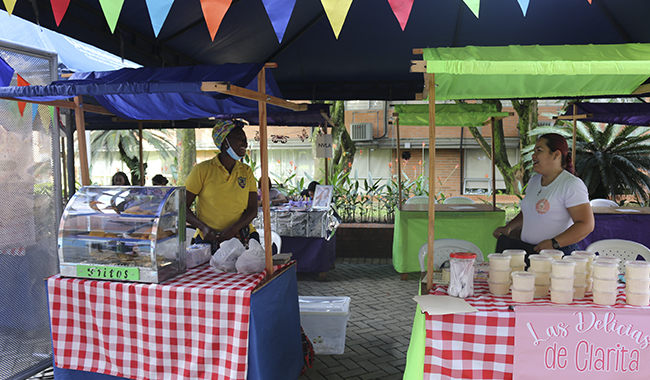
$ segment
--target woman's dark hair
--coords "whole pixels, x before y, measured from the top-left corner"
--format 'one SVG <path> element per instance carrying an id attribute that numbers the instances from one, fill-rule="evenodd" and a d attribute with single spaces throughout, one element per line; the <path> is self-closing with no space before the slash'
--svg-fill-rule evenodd
<path id="1" fill-rule="evenodd" d="M 312 181 L 308 186 L 308 191 L 310 191 L 315 192 L 317 184 L 318 186 L 319 184 L 320 183 L 316 181 Z"/>
<path id="2" fill-rule="evenodd" d="M 120 176 L 123 177 L 124 182 L 124 186 L 131 186 L 131 184 L 126 174 L 125 173 L 120 171 L 121 172 L 116 172 L 113 176 L 111 181 L 111 185 L 116 185 L 115 180 L 116 178 Z"/>
<path id="3" fill-rule="evenodd" d="M 152 179 L 152 184 L 155 186 L 163 186 L 167 185 L 168 181 L 163 175 L 159 174 L 156 174 Z"/>
<path id="4" fill-rule="evenodd" d="M 574 169 L 571 154 L 568 149 L 568 144 L 566 140 L 562 135 L 555 133 L 542 134 L 538 139 L 545 139 L 547 147 L 549 148 L 551 152 L 560 151 L 562 155 L 562 167 L 567 171 L 572 174 L 574 174 Z"/>

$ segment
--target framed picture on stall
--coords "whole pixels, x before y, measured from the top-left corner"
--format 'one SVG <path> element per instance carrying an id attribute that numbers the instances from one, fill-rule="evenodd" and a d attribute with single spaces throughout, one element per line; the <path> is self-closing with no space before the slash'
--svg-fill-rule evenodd
<path id="1" fill-rule="evenodd" d="M 312 205 L 313 209 L 328 209 L 331 203 L 333 192 L 333 185 L 317 185 L 314 193 L 314 197 Z"/>

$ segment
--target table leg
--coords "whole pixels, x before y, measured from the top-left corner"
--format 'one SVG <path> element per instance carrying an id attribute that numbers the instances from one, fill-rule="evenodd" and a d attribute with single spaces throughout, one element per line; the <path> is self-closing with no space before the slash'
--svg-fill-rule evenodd
<path id="1" fill-rule="evenodd" d="M 319 280 L 322 281 L 326 281 L 327 279 L 327 273 L 329 272 L 320 272 L 319 275 Z"/>
<path id="2" fill-rule="evenodd" d="M 407 281 L 408 279 L 408 273 L 401 273 L 400 277 L 402 281 Z"/>

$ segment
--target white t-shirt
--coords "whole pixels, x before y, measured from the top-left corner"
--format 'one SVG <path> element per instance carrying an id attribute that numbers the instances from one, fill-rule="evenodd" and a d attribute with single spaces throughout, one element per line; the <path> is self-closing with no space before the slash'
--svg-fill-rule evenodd
<path id="1" fill-rule="evenodd" d="M 550 239 L 563 232 L 574 223 L 567 209 L 585 203 L 589 203 L 588 191 L 582 180 L 564 170 L 549 186 L 541 186 L 542 175 L 537 174 L 530 179 L 526 189 L 526 194 L 520 204 L 523 217 L 523 224 L 521 237 L 522 241 L 535 245 L 544 240 Z"/>

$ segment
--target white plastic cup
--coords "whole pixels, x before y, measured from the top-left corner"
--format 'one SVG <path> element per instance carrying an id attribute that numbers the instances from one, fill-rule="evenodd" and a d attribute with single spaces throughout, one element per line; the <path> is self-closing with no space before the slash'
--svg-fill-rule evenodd
<path id="1" fill-rule="evenodd" d="M 511 297 L 512 297 L 512 301 L 517 302 L 532 302 L 534 297 L 535 290 L 534 288 L 522 290 L 513 287 L 511 291 L 512 292 Z"/>
<path id="2" fill-rule="evenodd" d="M 592 263 L 593 269 L 593 278 L 608 279 L 616 279 L 618 276 L 618 262 L 611 260 L 605 260 L 597 259 Z"/>
<path id="3" fill-rule="evenodd" d="M 650 278 L 650 262 L 644 261 L 625 261 L 626 273 L 626 278 L 641 279 L 645 279 Z"/>
<path id="4" fill-rule="evenodd" d="M 618 280 L 615 278 L 605 278 L 593 277 L 593 291 L 603 292 L 606 293 L 617 292 Z"/>
<path id="5" fill-rule="evenodd" d="M 583 257 L 587 258 L 589 263 L 590 263 L 595 259 L 596 255 L 594 252 L 576 250 L 571 253 L 571 256 L 582 257 Z"/>
<path id="6" fill-rule="evenodd" d="M 573 277 L 575 272 L 576 263 L 572 261 L 562 260 L 553 260 L 551 263 L 552 270 L 551 271 L 552 275 L 559 278 L 566 278 Z"/>
<path id="7" fill-rule="evenodd" d="M 511 259 L 510 266 L 513 267 L 525 266 L 525 258 L 526 252 L 525 250 L 513 249 L 507 249 L 502 252 L 502 254 L 507 254 L 511 256 Z"/>
<path id="8" fill-rule="evenodd" d="M 496 282 L 488 281 L 489 289 L 490 293 L 494 295 L 506 295 L 509 293 L 510 287 L 510 282 L 502 282 L 500 283 Z"/>
<path id="9" fill-rule="evenodd" d="M 630 292 L 626 290 L 626 303 L 630 305 L 637 306 L 642 306 L 646 307 L 649 306 L 650 302 L 650 292 L 640 293 L 636 293 Z"/>
<path id="10" fill-rule="evenodd" d="M 616 302 L 617 292 L 602 292 L 594 290 L 593 293 L 593 302 L 600 305 L 614 305 Z"/>
<path id="11" fill-rule="evenodd" d="M 550 285 L 551 284 L 546 284 L 548 285 L 537 285 L 535 286 L 535 290 L 534 297 L 537 298 L 545 297 L 549 295 Z"/>
<path id="12" fill-rule="evenodd" d="M 489 265 L 490 269 L 499 270 L 510 270 L 511 255 L 506 254 L 492 253 L 488 255 Z"/>
<path id="13" fill-rule="evenodd" d="M 568 290 L 573 288 L 575 276 L 569 277 L 557 277 L 553 275 L 551 275 L 551 287 L 554 289 L 561 291 L 568 291 Z"/>
<path id="14" fill-rule="evenodd" d="M 553 257 L 554 260 L 561 260 L 564 255 L 564 252 L 560 250 L 550 249 L 545 249 L 540 251 L 540 255 L 544 255 Z"/>
<path id="15" fill-rule="evenodd" d="M 536 273 L 534 272 L 517 271 L 511 273 L 512 281 L 512 285 L 513 289 L 526 290 L 531 290 L 535 288 L 535 283 Z"/>
<path id="16" fill-rule="evenodd" d="M 525 269 L 525 265 L 519 265 L 515 266 L 511 266 L 510 268 L 512 272 L 519 271 L 524 271 Z"/>
<path id="17" fill-rule="evenodd" d="M 574 283 L 574 287 L 579 286 L 586 286 L 587 284 L 588 273 L 586 272 L 582 272 L 584 273 L 576 273 L 575 276 Z"/>
<path id="18" fill-rule="evenodd" d="M 626 274 L 625 278 L 626 284 L 626 291 L 634 293 L 645 293 L 650 291 L 650 278 L 643 279 L 639 279 L 629 278 Z"/>
<path id="19" fill-rule="evenodd" d="M 511 275 L 510 277 L 511 272 L 510 269 L 504 270 L 498 270 L 490 269 L 488 275 L 488 280 L 497 283 L 503 283 L 507 282 L 510 283 L 511 281 Z"/>
<path id="20" fill-rule="evenodd" d="M 583 286 L 574 286 L 574 293 L 573 297 L 574 299 L 578 299 L 585 298 L 586 289 L 586 285 L 581 285 Z"/>
<path id="21" fill-rule="evenodd" d="M 567 304 L 572 302 L 573 298 L 574 291 L 572 287 L 570 290 L 558 290 L 551 288 L 550 290 L 551 298 L 551 302 L 561 304 Z"/>
<path id="22" fill-rule="evenodd" d="M 588 270 L 588 264 L 589 262 L 588 258 L 584 257 L 572 256 L 564 256 L 562 259 L 564 260 L 577 262 L 576 263 L 575 273 L 580 273 L 587 272 Z"/>
<path id="23" fill-rule="evenodd" d="M 529 271 L 540 272 L 551 272 L 551 263 L 553 259 L 552 257 L 546 255 L 534 254 L 529 256 L 530 265 L 529 267 Z"/>
<path id="24" fill-rule="evenodd" d="M 542 285 L 550 285 L 550 276 L 551 272 L 541 272 L 531 271 L 531 272 L 536 274 L 535 281 L 535 286 Z"/>

